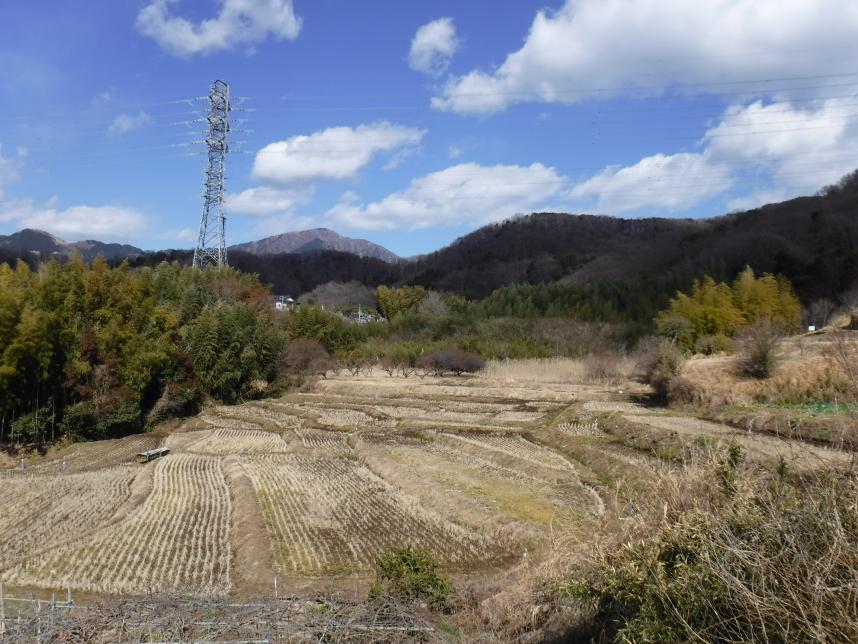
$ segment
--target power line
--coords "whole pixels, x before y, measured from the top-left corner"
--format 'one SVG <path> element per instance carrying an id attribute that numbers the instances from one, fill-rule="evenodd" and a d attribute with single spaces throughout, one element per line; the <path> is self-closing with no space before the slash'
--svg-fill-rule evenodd
<path id="1" fill-rule="evenodd" d="M 787 82 L 836 78 L 858 77 L 858 72 L 844 72 L 844 73 L 750 79 L 730 81 L 715 81 L 696 83 L 680 83 L 665 85 L 636 86 L 631 89 L 638 91 L 644 90 L 651 91 L 666 91 L 680 88 L 707 87 L 743 84 L 741 85 L 781 82 Z M 375 98 L 422 98 L 426 94 L 410 93 L 389 93 L 387 94 L 364 94 L 312 95 L 289 94 L 277 96 L 251 96 L 239 97 L 244 100 L 271 101 L 294 100 L 311 100 L 328 99 L 333 100 Z M 461 93 L 457 96 L 527 96 L 534 95 L 542 98 L 543 93 L 533 90 L 525 91 L 501 91 Z M 590 92 L 618 92 L 618 87 L 608 87 L 586 88 L 577 87 L 564 89 L 552 89 L 552 94 L 563 93 L 574 94 Z M 839 86 L 844 85 L 824 85 L 810 87 Z M 779 91 L 790 91 L 785 89 L 775 88 Z M 804 87 L 795 89 L 808 89 Z M 844 84 L 851 85 L 855 82 Z"/>
<path id="2" fill-rule="evenodd" d="M 117 111 L 124 110 L 133 110 L 148 107 L 183 104 L 193 105 L 194 101 L 198 100 L 197 97 L 164 101 L 120 105 L 106 104 L 103 106 L 96 105 L 85 108 L 73 109 L 67 109 L 59 112 L 36 114 L 18 115 L 0 116 L 0 121 L 11 121 L 31 119 L 35 119 L 42 120 L 48 118 L 66 118 L 71 114 L 78 114 L 96 111 L 113 110 Z"/>

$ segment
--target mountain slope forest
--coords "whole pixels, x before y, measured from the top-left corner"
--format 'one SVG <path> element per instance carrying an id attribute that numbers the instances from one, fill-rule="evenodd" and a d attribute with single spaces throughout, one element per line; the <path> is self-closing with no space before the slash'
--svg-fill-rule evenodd
<path id="1" fill-rule="evenodd" d="M 479 300 L 504 286 L 552 284 L 552 301 L 565 293 L 577 300 L 596 291 L 612 299 L 621 316 L 638 318 L 662 307 L 677 289 L 687 289 L 694 278 L 707 274 L 718 280 L 731 280 L 748 264 L 757 271 L 785 275 L 804 301 L 836 297 L 858 279 L 858 178 L 853 174 L 815 196 L 803 197 L 744 212 L 705 219 L 623 219 L 601 216 L 536 213 L 485 226 L 438 251 L 398 264 L 328 250 L 311 253 L 254 255 L 233 251 L 229 262 L 240 270 L 254 273 L 276 293 L 298 297 L 329 281 L 344 282 L 356 281 L 369 286 L 414 284 Z M 133 260 L 134 265 L 154 265 L 163 260 L 190 261 L 191 252 L 172 251 L 151 254 Z M 637 298 L 653 303 L 654 308 L 633 304 Z"/>

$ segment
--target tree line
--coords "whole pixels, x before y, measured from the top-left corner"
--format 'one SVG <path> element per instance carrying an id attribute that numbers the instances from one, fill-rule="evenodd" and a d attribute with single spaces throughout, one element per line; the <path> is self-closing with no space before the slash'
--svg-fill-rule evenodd
<path id="1" fill-rule="evenodd" d="M 374 305 L 385 320 L 356 325 L 332 310 L 309 304 L 284 314 L 273 310 L 269 291 L 256 276 L 233 269 L 199 271 L 175 261 L 133 268 L 126 262 L 112 267 L 99 257 L 88 265 L 77 255 L 66 262 L 0 264 L 0 442 L 42 442 L 63 439 L 98 439 L 134 433 L 170 417 L 195 413 L 206 398 L 232 403 L 282 390 L 295 377 L 370 364 L 404 367 L 457 367 L 469 355 L 484 359 L 572 356 L 631 349 L 640 339 L 658 332 L 686 351 L 712 352 L 731 347 L 730 339 L 745 327 L 765 318 L 788 331 L 800 325 L 801 306 L 787 278 L 745 270 L 732 283 L 670 275 L 621 282 L 510 284 L 476 300 L 419 286 L 377 286 Z M 324 290 L 328 297 L 349 299 L 347 283 Z M 364 300 L 370 296 L 360 282 L 352 283 Z"/>
<path id="2" fill-rule="evenodd" d="M 51 260 L 32 269 L 27 263 L 0 264 L 0 442 L 43 442 L 62 438 L 87 439 L 114 437 L 136 432 L 167 417 L 195 412 L 206 395 L 230 403 L 264 388 L 274 379 L 282 339 L 272 322 L 268 294 L 255 277 L 232 270 L 201 272 L 174 262 L 136 270 L 125 264 L 112 268 L 99 257 L 88 266 L 78 255 L 63 264 Z"/>

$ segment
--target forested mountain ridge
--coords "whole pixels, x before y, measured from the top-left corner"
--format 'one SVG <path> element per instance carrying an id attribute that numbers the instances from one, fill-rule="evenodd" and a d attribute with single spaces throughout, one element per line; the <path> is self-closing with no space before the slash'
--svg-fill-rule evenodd
<path id="1" fill-rule="evenodd" d="M 731 280 L 748 264 L 756 271 L 785 274 L 805 302 L 822 297 L 833 298 L 858 282 L 858 185 L 852 176 L 817 196 L 803 197 L 743 212 L 704 219 L 623 219 L 606 216 L 536 213 L 485 226 L 436 251 L 410 260 L 390 263 L 374 257 L 361 257 L 351 252 L 307 248 L 295 253 L 251 253 L 232 248 L 229 262 L 238 269 L 256 274 L 277 293 L 297 297 L 324 283 L 356 281 L 369 286 L 401 284 L 415 284 L 479 299 L 505 285 L 561 282 L 571 285 L 621 284 L 625 287 L 644 280 L 659 290 L 688 287 L 693 279 L 706 273 L 719 280 Z M 191 263 L 192 251 L 161 251 L 132 258 L 132 265 L 154 265 L 165 259 Z M 5 251 L 0 237 L 0 261 L 13 258 L 13 250 Z"/>
<path id="2" fill-rule="evenodd" d="M 449 246 L 403 266 L 400 280 L 441 290 L 451 290 L 470 297 L 483 297 L 500 286 L 513 283 L 542 283 L 560 280 L 580 284 L 599 282 L 620 282 L 641 278 L 692 278 L 708 273 L 717 279 L 730 280 L 748 264 L 759 272 L 781 273 L 788 276 L 804 299 L 834 295 L 858 280 L 858 186 L 848 182 L 814 197 L 803 197 L 743 212 L 704 219 L 622 219 L 600 216 L 537 213 L 486 226 L 461 238 Z"/>

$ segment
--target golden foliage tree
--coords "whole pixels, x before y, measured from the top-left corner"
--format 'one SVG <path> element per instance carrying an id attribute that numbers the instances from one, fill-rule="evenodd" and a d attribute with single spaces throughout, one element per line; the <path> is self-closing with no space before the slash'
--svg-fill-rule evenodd
<path id="1" fill-rule="evenodd" d="M 785 331 L 793 331 L 799 327 L 801 318 L 801 305 L 788 280 L 768 273 L 757 278 L 751 268 L 747 267 L 732 284 L 717 282 L 709 276 L 694 281 L 690 294 L 679 292 L 671 300 L 668 308 L 658 314 L 656 323 L 660 333 L 670 338 L 685 349 L 692 349 L 706 337 L 714 340 L 706 346 L 718 348 L 727 346 L 728 340 L 749 325 L 766 321 Z"/>

